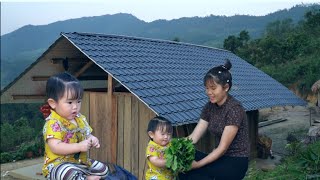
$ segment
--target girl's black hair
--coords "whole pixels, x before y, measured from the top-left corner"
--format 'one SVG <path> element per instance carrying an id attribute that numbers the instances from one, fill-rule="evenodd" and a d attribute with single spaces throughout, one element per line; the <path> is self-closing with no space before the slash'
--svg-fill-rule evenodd
<path id="1" fill-rule="evenodd" d="M 147 132 L 152 131 L 150 132 L 154 132 L 158 129 L 162 131 L 166 130 L 164 131 L 171 133 L 173 132 L 173 127 L 171 122 L 167 119 L 161 116 L 157 116 L 155 117 L 149 121 L 148 128 L 147 127 Z"/>
<path id="2" fill-rule="evenodd" d="M 68 99 L 72 99 L 73 100 L 78 99 L 82 99 L 83 93 L 83 89 L 80 83 L 75 77 L 70 74 L 66 72 L 64 72 L 56 75 L 52 76 L 47 80 L 46 87 L 46 95 L 48 99 L 51 98 L 56 101 L 58 101 L 63 97 L 65 92 L 67 92 Z"/>
<path id="3" fill-rule="evenodd" d="M 205 87 L 208 81 L 212 81 L 223 86 L 224 86 L 227 84 L 229 84 L 229 88 L 228 91 L 231 89 L 232 85 L 232 76 L 230 72 L 228 71 L 231 69 L 232 65 L 230 61 L 231 60 L 226 59 L 226 61 L 224 65 L 221 65 L 214 67 L 208 71 L 204 77 L 204 85 Z"/>

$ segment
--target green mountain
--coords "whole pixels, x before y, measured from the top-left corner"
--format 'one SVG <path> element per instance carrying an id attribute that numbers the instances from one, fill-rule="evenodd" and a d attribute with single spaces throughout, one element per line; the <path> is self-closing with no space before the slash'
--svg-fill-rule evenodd
<path id="1" fill-rule="evenodd" d="M 30 25 L 25 26 L 11 33 L 1 36 L 1 89 L 9 83 L 23 71 L 27 66 L 33 62 L 60 36 L 60 32 L 89 32 L 96 33 L 113 34 L 171 40 L 177 38 L 182 42 L 197 44 L 222 48 L 223 42 L 228 36 L 237 34 L 244 29 L 250 33 L 251 38 L 257 38 L 264 34 L 265 28 L 268 23 L 289 18 L 290 18 L 296 23 L 303 19 L 305 12 L 315 8 L 320 8 L 320 4 L 313 4 L 311 5 L 298 5 L 289 9 L 280 10 L 276 12 L 263 16 L 259 16 L 237 15 L 228 17 L 226 16 L 215 16 L 183 18 L 171 20 L 158 20 L 148 23 L 141 20 L 129 14 L 119 13 L 119 14 L 90 17 L 86 17 L 55 22 L 47 25 L 36 26 Z"/>

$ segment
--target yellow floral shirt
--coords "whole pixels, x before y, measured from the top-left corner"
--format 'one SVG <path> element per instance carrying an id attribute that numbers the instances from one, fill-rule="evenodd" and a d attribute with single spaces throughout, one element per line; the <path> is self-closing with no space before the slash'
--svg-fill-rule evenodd
<path id="1" fill-rule="evenodd" d="M 44 165 L 42 169 L 44 177 L 48 175 L 52 168 L 62 163 L 62 162 L 83 163 L 90 165 L 90 163 L 88 160 L 86 152 L 81 152 L 73 154 L 65 155 L 58 155 L 53 153 L 47 143 L 47 139 L 54 138 L 66 143 L 77 143 L 83 141 L 92 131 L 92 129 L 87 122 L 85 116 L 79 114 L 75 119 L 77 123 L 77 126 L 72 123 L 66 119 L 57 114 L 55 111 L 51 110 L 51 114 L 46 118 L 46 122 L 43 129 L 43 136 L 45 143 Z"/>
<path id="2" fill-rule="evenodd" d="M 173 174 L 171 170 L 165 167 L 161 168 L 154 165 L 149 161 L 148 157 L 151 156 L 155 156 L 160 158 L 163 159 L 165 158 L 165 149 L 170 146 L 170 142 L 167 146 L 161 146 L 155 143 L 154 141 L 150 140 L 149 142 L 146 150 L 147 164 L 148 165 L 146 173 L 146 180 L 173 180 L 174 178 Z"/>

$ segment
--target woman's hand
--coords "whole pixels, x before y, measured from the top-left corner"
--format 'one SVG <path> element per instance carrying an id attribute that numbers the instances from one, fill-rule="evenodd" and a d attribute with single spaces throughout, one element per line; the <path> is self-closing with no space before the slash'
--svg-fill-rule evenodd
<path id="1" fill-rule="evenodd" d="M 88 138 L 89 141 L 90 139 L 91 145 L 92 147 L 99 148 L 100 146 L 100 144 L 98 138 L 92 135 L 91 134 Z"/>
<path id="2" fill-rule="evenodd" d="M 199 163 L 200 162 L 194 161 L 192 163 L 192 168 L 190 169 L 196 169 L 201 167 Z"/>

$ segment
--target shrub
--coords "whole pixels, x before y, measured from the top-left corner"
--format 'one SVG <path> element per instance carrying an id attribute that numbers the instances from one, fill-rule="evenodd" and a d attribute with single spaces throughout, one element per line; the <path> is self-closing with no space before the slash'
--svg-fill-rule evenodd
<path id="1" fill-rule="evenodd" d="M 14 145 L 14 140 L 13 140 L 15 136 L 15 131 L 13 130 L 13 126 L 8 123 L 3 123 L 5 124 L 1 124 L 1 152 L 3 152 L 8 151 L 12 149 Z"/>
<path id="2" fill-rule="evenodd" d="M 2 153 L 1 153 L 0 157 L 1 155 L 1 163 L 5 163 L 10 162 L 13 160 L 13 157 L 11 153 L 6 152 Z"/>

